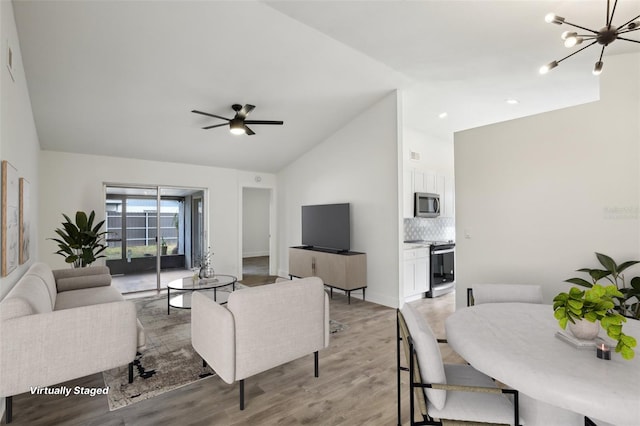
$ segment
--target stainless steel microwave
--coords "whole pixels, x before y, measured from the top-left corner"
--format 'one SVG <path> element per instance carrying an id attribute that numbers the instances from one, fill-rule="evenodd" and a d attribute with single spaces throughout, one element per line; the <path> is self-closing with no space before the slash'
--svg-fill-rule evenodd
<path id="1" fill-rule="evenodd" d="M 434 218 L 440 216 L 440 198 L 439 194 L 431 193 L 423 193 L 415 192 L 414 211 L 414 217 Z"/>

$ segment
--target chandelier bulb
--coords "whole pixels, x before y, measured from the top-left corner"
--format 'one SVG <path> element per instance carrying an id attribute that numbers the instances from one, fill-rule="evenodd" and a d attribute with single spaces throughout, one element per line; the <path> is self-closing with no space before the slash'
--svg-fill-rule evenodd
<path id="1" fill-rule="evenodd" d="M 577 33 L 572 31 L 566 31 L 561 34 L 561 39 L 563 40 L 567 40 L 568 38 L 577 36 Z"/>
<path id="2" fill-rule="evenodd" d="M 565 40 L 564 45 L 565 47 L 570 48 L 582 43 L 583 39 L 584 38 L 574 36 L 570 36 Z"/>
<path id="3" fill-rule="evenodd" d="M 546 74 L 552 69 L 558 66 L 558 62 L 554 60 L 554 61 L 551 62 L 543 66 L 539 69 L 539 73 L 542 74 Z"/>
<path id="4" fill-rule="evenodd" d="M 564 22 L 565 18 L 558 16 L 557 15 L 553 13 L 550 13 L 545 16 L 545 21 L 548 23 L 553 23 L 559 25 L 560 25 Z"/>
<path id="5" fill-rule="evenodd" d="M 636 21 L 635 21 L 628 24 L 628 28 L 629 30 L 633 30 L 640 27 L 640 20 Z"/>
<path id="6" fill-rule="evenodd" d="M 592 70 L 593 75 L 599 75 L 602 73 L 603 63 L 602 61 L 598 61 L 595 65 L 593 71 Z"/>

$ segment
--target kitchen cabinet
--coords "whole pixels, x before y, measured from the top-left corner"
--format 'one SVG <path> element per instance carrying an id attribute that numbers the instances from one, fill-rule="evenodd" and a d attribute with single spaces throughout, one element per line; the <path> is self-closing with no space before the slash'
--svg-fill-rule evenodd
<path id="1" fill-rule="evenodd" d="M 455 217 L 455 188 L 453 175 L 441 174 L 429 171 L 418 169 L 405 169 L 403 176 L 403 218 L 414 218 L 414 193 L 419 192 L 436 193 L 440 195 L 441 209 L 441 217 L 446 217 L 451 218 Z"/>
<path id="2" fill-rule="evenodd" d="M 404 250 L 404 294 L 405 298 L 421 298 L 429 289 L 429 269 L 430 265 L 429 258 L 429 247 L 409 249 Z"/>

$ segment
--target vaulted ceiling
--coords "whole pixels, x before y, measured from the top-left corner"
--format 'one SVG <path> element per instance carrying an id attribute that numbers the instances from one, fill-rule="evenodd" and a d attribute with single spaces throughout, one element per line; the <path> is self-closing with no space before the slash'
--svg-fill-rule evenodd
<path id="1" fill-rule="evenodd" d="M 595 47 L 572 58 L 544 77 L 537 74 L 538 66 L 568 54 L 558 36 L 565 28 L 544 23 L 543 16 L 551 10 L 580 25 L 599 28 L 604 18 L 606 1 L 233 1 L 47 1 L 13 0 L 21 51 L 39 138 L 43 149 L 275 172 L 326 138 L 368 107 L 395 89 L 402 89 L 404 123 L 428 136 L 451 141 L 454 131 L 595 100 L 598 95 L 597 79 L 590 72 L 599 52 Z M 231 118 L 233 103 L 257 105 L 249 119 L 285 121 L 283 126 L 252 126 L 256 136 L 233 136 L 224 128 L 201 130 L 220 121 L 191 113 L 192 108 Z M 616 14 L 622 22 L 640 13 L 640 0 L 620 0 Z M 639 51 L 637 44 L 618 42 L 607 49 L 609 54 Z M 518 99 L 518 106 L 505 103 L 508 98 Z M 437 115 L 446 111 L 449 116 L 443 120 Z"/>

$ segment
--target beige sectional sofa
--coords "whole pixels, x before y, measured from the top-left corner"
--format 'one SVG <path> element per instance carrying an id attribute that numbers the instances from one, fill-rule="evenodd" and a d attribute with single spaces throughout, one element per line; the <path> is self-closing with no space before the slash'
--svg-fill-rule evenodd
<path id="1" fill-rule="evenodd" d="M 10 423 L 12 414 L 11 405 L 11 396 L 29 391 L 36 387 L 46 387 L 120 366 L 129 364 L 129 382 L 133 379 L 132 365 L 137 349 L 145 345 L 144 330 L 137 319 L 134 303 L 125 300 L 118 290 L 111 285 L 111 276 L 107 267 L 92 267 L 52 271 L 45 263 L 34 263 L 0 304 L 0 397 L 7 397 L 6 420 Z"/>
<path id="2" fill-rule="evenodd" d="M 315 376 L 318 377 L 318 351 L 329 346 L 329 302 L 322 279 L 315 277 L 303 279 L 238 290 L 230 294 L 226 306 L 222 306 L 199 292 L 194 292 L 192 300 L 192 320 L 191 324 L 192 344 L 196 351 L 224 381 L 230 384 L 240 380 L 240 410 L 244 409 L 244 379 L 314 352 Z"/>

